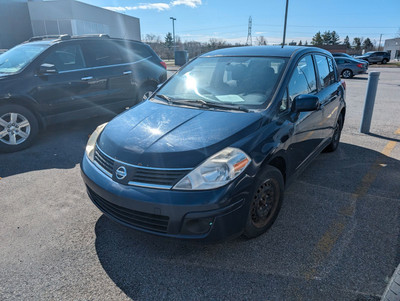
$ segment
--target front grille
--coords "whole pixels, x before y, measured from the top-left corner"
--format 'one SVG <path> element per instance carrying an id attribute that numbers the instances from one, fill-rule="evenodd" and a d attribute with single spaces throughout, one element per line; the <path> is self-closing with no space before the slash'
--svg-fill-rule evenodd
<path id="1" fill-rule="evenodd" d="M 126 223 L 133 226 L 153 231 L 162 233 L 166 233 L 168 227 L 169 217 L 167 216 L 146 213 L 122 207 L 114 204 L 106 200 L 87 187 L 89 195 L 92 200 L 101 210 L 117 219 Z"/>
<path id="2" fill-rule="evenodd" d="M 131 180 L 132 182 L 147 183 L 157 185 L 173 186 L 175 184 L 186 174 L 188 173 L 188 170 L 164 170 L 152 169 L 136 168 L 134 174 L 133 178 Z"/>
<path id="3" fill-rule="evenodd" d="M 159 186 L 159 188 L 170 188 L 174 185 L 189 172 L 192 170 L 190 169 L 170 169 L 154 168 L 137 166 L 118 161 L 111 158 L 104 153 L 96 146 L 95 151 L 94 161 L 99 165 L 108 176 L 112 177 L 114 166 L 115 163 L 117 168 L 119 164 L 124 165 L 130 171 L 129 174 L 132 175 L 128 180 L 130 185 L 146 186 L 156 188 Z"/>
<path id="4" fill-rule="evenodd" d="M 112 174 L 113 170 L 114 161 L 110 158 L 106 156 L 96 147 L 95 150 L 94 161 L 98 164 L 109 173 Z"/>

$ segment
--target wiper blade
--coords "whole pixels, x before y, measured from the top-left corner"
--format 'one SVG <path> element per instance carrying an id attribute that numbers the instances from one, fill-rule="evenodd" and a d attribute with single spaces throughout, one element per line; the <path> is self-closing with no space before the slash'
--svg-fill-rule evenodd
<path id="1" fill-rule="evenodd" d="M 162 99 L 167 101 L 169 105 L 170 104 L 172 103 L 172 98 L 170 98 L 170 97 L 163 94 L 156 94 L 155 96 Z"/>
<path id="2" fill-rule="evenodd" d="M 238 110 L 246 112 L 250 112 L 250 110 L 244 107 L 239 106 L 235 105 L 221 103 L 217 103 L 211 102 L 213 103 L 207 102 L 206 101 L 206 105 L 210 107 L 217 108 L 222 108 L 234 110 Z"/>

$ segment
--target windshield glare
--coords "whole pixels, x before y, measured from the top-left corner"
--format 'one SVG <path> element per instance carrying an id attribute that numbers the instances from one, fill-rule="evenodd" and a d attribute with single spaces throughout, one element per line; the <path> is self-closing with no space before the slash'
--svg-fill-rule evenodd
<path id="1" fill-rule="evenodd" d="M 40 44 L 24 44 L 15 47 L 0 55 L 0 73 L 15 73 L 20 71 L 38 56 L 42 51 L 48 47 L 48 45 Z"/>
<path id="2" fill-rule="evenodd" d="M 241 106 L 239 107 L 256 108 L 265 107 L 270 100 L 283 71 L 287 61 L 285 58 L 268 57 L 202 57 L 195 60 L 181 70 L 163 87 L 157 93 L 166 96 L 175 101 L 184 100 L 199 100 L 211 103 L 220 103 Z"/>

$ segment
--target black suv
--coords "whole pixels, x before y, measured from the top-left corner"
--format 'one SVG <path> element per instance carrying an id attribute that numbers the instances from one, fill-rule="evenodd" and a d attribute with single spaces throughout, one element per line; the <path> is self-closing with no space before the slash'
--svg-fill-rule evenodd
<path id="1" fill-rule="evenodd" d="M 111 112 L 116 113 L 139 102 L 147 97 L 167 78 L 166 65 L 149 46 L 139 41 L 135 41 L 111 38 L 107 35 L 85 36 L 74 36 L 65 35 L 54 37 L 35 37 L 26 42 L 15 47 L 0 56 L 0 151 L 5 152 L 17 151 L 29 146 L 40 129 L 44 128 L 49 124 L 91 117 Z"/>
<path id="2" fill-rule="evenodd" d="M 384 64 L 388 63 L 390 59 L 390 55 L 388 52 L 376 51 L 371 51 L 373 52 L 368 52 L 363 55 L 354 57 L 357 59 L 361 59 L 367 61 L 371 64 L 376 63 L 380 63 Z"/>

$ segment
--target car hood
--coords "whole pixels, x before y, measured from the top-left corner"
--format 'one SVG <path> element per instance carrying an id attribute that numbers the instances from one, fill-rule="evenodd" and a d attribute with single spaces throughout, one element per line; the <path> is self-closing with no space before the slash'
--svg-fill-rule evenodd
<path id="1" fill-rule="evenodd" d="M 178 168 L 188 168 L 195 167 L 211 155 L 226 147 L 231 145 L 246 136 L 253 133 L 260 127 L 262 118 L 261 113 L 251 112 L 206 110 L 193 108 L 173 106 L 146 101 L 118 116 L 108 123 L 98 139 L 97 143 L 101 150 L 113 158 L 131 164 L 151 167 Z"/>

